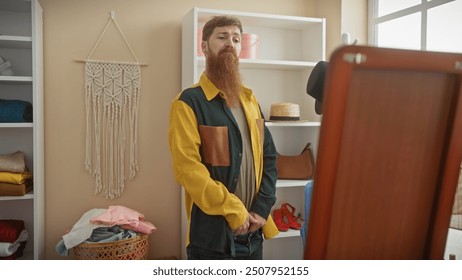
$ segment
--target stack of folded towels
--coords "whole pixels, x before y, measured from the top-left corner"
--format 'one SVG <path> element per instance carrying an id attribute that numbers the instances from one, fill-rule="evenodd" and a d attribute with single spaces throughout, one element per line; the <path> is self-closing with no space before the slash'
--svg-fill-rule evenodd
<path id="1" fill-rule="evenodd" d="M 25 162 L 25 155 L 20 151 L 10 154 L 0 154 L 0 196 L 20 196 L 24 195 L 32 190 L 32 173 L 28 171 Z"/>
<path id="2" fill-rule="evenodd" d="M 20 220 L 12 220 L 0 220 L 0 260 L 6 259 L 13 260 L 18 258 L 23 255 L 23 251 L 26 245 L 28 238 L 28 233 L 24 225 L 24 221 Z"/>

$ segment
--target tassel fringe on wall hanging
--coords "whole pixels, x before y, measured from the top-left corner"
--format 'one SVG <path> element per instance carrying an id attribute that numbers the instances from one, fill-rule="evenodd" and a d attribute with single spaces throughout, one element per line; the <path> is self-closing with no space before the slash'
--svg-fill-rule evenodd
<path id="1" fill-rule="evenodd" d="M 138 162 L 137 139 L 139 102 L 141 90 L 141 66 L 129 45 L 115 19 L 113 11 L 111 17 L 102 33 L 85 62 L 85 96 L 86 118 L 86 142 L 85 169 L 90 172 L 95 179 L 95 194 L 99 194 L 108 199 L 113 199 L 122 195 L 125 185 L 127 171 L 129 180 L 134 178 L 138 169 Z M 90 60 L 92 54 L 111 22 L 115 24 L 130 50 L 132 55 L 136 61 L 136 63 Z M 128 160 L 128 172 L 125 167 Z"/>

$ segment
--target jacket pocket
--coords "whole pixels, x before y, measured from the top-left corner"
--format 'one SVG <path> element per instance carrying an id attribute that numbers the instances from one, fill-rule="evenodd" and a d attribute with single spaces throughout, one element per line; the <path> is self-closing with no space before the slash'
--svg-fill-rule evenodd
<path id="1" fill-rule="evenodd" d="M 207 163 L 213 166 L 229 166 L 230 164 L 229 146 L 228 135 L 228 126 L 211 126 L 199 125 L 199 131 L 201 140 L 204 159 L 205 163 Z"/>

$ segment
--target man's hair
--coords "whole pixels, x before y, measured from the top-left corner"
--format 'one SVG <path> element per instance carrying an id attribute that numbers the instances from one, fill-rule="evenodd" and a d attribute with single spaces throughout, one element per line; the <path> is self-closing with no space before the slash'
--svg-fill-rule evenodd
<path id="1" fill-rule="evenodd" d="M 224 15 L 222 16 L 216 16 L 212 17 L 209 21 L 207 21 L 203 28 L 202 33 L 202 41 L 207 41 L 213 32 L 216 27 L 233 26 L 234 26 L 238 27 L 242 35 L 243 31 L 241 22 L 238 18 L 230 16 Z"/>

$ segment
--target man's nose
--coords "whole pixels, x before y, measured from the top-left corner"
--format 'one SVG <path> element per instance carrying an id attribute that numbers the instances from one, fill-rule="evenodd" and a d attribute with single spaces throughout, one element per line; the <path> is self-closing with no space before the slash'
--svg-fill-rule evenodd
<path id="1" fill-rule="evenodd" d="M 235 42 L 234 42 L 232 37 L 228 38 L 226 41 L 226 45 L 227 47 L 231 47 L 234 48 L 235 46 Z"/>

